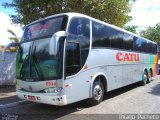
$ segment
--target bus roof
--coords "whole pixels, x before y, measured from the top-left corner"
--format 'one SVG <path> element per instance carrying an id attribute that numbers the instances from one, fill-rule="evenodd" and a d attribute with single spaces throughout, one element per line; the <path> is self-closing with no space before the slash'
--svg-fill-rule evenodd
<path id="1" fill-rule="evenodd" d="M 63 16 L 61 15 L 66 15 L 70 18 L 75 17 L 84 17 L 97 22 L 101 23 L 116 29 L 121 31 L 135 36 L 146 40 L 156 44 L 158 43 L 154 41 L 152 41 L 143 37 L 139 36 L 136 34 L 121 28 L 111 24 L 105 22 L 94 18 L 80 13 L 70 12 L 66 12 L 68 13 L 63 13 L 57 14 L 42 18 L 32 22 L 33 23 L 31 23 L 25 26 L 28 26 L 35 23 L 40 21 L 43 20 L 48 19 L 54 17 Z"/>

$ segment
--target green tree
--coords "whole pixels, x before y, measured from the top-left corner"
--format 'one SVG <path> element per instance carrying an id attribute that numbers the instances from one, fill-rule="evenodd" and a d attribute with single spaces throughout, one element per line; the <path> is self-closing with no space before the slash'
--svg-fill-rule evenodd
<path id="1" fill-rule="evenodd" d="M 17 13 L 16 15 L 11 15 L 11 17 L 14 23 L 28 24 L 29 23 L 35 20 L 51 15 L 64 12 L 77 12 L 81 13 L 86 14 L 93 17 L 115 25 L 121 27 L 129 21 L 131 20 L 131 16 L 128 16 L 129 11 L 130 13 L 131 7 L 130 2 L 131 0 L 14 0 L 10 3 L 4 3 L 3 6 L 6 7 L 10 7 L 15 9 Z"/>
<path id="2" fill-rule="evenodd" d="M 9 33 L 13 36 L 8 38 L 11 40 L 9 41 L 19 43 L 20 42 L 20 38 L 10 29 L 7 30 L 8 32 Z M 13 47 L 8 50 L 11 52 L 17 52 L 17 48 Z"/>
<path id="3" fill-rule="evenodd" d="M 136 34 L 138 34 L 137 31 L 138 26 L 134 25 L 130 25 L 132 26 L 127 26 L 123 28 L 126 29 L 126 30 Z"/>
<path id="4" fill-rule="evenodd" d="M 146 28 L 148 29 L 140 31 L 140 35 L 146 38 L 156 42 L 160 44 L 160 23 L 159 23 L 154 26 L 152 27 L 150 26 Z"/>
<path id="5" fill-rule="evenodd" d="M 156 42 L 158 43 L 159 51 L 160 49 L 160 23 L 156 24 L 156 25 L 152 27 L 150 26 L 145 30 L 140 31 L 140 35 L 143 36 L 143 37 Z"/>
<path id="6" fill-rule="evenodd" d="M 18 42 L 16 43 L 20 42 L 20 38 L 10 29 L 7 30 L 8 32 L 9 33 L 13 36 L 8 38 L 11 40 L 9 41 L 14 42 Z"/>

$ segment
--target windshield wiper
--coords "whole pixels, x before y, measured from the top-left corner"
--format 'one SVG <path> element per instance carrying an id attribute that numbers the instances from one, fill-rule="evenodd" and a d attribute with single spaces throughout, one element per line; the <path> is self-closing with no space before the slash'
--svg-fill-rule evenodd
<path id="1" fill-rule="evenodd" d="M 22 74 L 23 69 L 25 64 L 27 61 L 29 57 L 29 55 L 26 55 L 26 56 L 22 64 L 22 66 L 20 70 L 20 78 L 23 78 L 24 76 Z"/>
<path id="2" fill-rule="evenodd" d="M 37 59 L 35 54 L 36 48 L 36 47 L 35 45 L 33 52 L 32 56 L 33 56 L 32 60 L 33 60 L 36 72 L 37 72 L 38 78 L 39 76 L 42 80 L 44 78 L 43 75 L 42 71 L 39 65 L 39 63 Z"/>
<path id="3" fill-rule="evenodd" d="M 22 75 L 23 72 L 22 72 L 24 68 L 24 66 L 27 61 L 30 62 L 29 59 L 31 50 L 31 46 L 30 45 L 28 53 L 25 57 L 23 62 L 22 65 L 20 72 L 20 78 L 23 79 L 24 75 L 25 74 Z M 30 63 L 29 62 L 29 64 L 30 64 Z"/>
<path id="4" fill-rule="evenodd" d="M 23 72 L 24 70 L 24 65 L 25 67 L 27 63 L 27 67 L 29 64 L 29 71 L 28 71 L 30 75 L 31 76 L 27 76 L 31 78 L 32 76 L 32 69 L 31 62 L 35 63 L 34 64 L 34 67 L 37 74 L 39 78 L 43 79 L 43 75 L 40 66 L 39 68 L 39 64 L 35 55 L 36 46 L 35 49 L 34 47 L 33 54 L 31 52 L 31 45 L 28 52 L 28 55 L 26 55 L 23 61 L 22 66 L 20 72 L 20 78 L 23 79 L 24 78 L 24 74 L 27 72 Z"/>

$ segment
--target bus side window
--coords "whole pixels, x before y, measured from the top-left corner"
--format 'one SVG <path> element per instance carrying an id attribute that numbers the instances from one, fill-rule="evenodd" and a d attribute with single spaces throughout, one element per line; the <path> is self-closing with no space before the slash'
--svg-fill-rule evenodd
<path id="1" fill-rule="evenodd" d="M 133 36 L 126 33 L 124 33 L 123 44 L 124 42 L 124 48 L 125 50 L 129 50 L 132 51 L 133 49 Z"/>
<path id="2" fill-rule="evenodd" d="M 98 23 L 94 21 L 92 22 L 93 24 L 92 25 L 92 29 L 93 35 L 92 33 L 93 40 L 92 47 L 94 48 L 109 47 L 110 47 L 110 35 L 112 34 L 112 30 L 111 32 L 110 29 L 108 26 Z"/>
<path id="3" fill-rule="evenodd" d="M 123 45 L 123 32 L 113 29 L 111 29 L 113 33 L 112 35 L 111 42 L 111 46 L 112 48 L 123 49 L 124 48 Z"/>
<path id="4" fill-rule="evenodd" d="M 74 19 L 73 17 L 69 25 L 68 34 L 69 32 L 67 39 L 67 41 L 71 43 L 71 42 L 78 43 L 79 45 L 79 53 L 81 57 L 79 58 L 80 60 L 80 65 L 79 70 L 83 67 L 87 59 L 89 51 L 90 41 L 90 21 L 88 19 L 84 18 L 79 18 L 75 17 Z M 75 73 L 80 71 L 77 71 L 78 69 L 74 72 L 74 74 L 77 74 Z"/>
<path id="5" fill-rule="evenodd" d="M 146 52 L 147 54 L 148 50 L 147 52 L 148 48 L 148 47 L 147 43 L 144 39 L 135 37 L 134 40 L 134 50 L 137 51 L 142 52 Z"/>
<path id="6" fill-rule="evenodd" d="M 157 45 L 153 43 L 152 44 L 152 49 L 151 53 L 156 54 L 157 54 Z"/>
<path id="7" fill-rule="evenodd" d="M 71 42 L 67 42 L 66 51 L 66 76 L 72 75 L 77 73 L 80 69 L 81 67 L 80 62 L 81 64 L 80 57 L 80 45 L 79 43 Z"/>

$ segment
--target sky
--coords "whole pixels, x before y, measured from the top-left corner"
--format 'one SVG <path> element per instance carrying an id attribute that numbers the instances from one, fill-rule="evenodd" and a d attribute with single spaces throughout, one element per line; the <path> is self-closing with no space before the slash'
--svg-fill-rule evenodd
<path id="1" fill-rule="evenodd" d="M 14 14 L 15 14 L 15 10 L 13 9 L 6 9 L 3 7 L 2 6 L 3 3 L 6 2 L 10 2 L 13 0 L 0 0 L 0 45 L 6 45 L 12 41 L 8 40 L 10 39 L 8 38 L 13 36 L 11 34 L 7 32 L 7 29 L 11 29 L 18 37 L 21 37 L 23 33 L 22 29 L 19 24 L 13 24 L 9 16 L 9 15 Z"/>
<path id="2" fill-rule="evenodd" d="M 137 25 L 139 28 L 139 30 L 147 29 L 145 28 L 149 26 L 154 26 L 155 24 L 160 23 L 160 0 L 138 0 L 133 4 L 131 12 L 129 15 L 131 15 L 133 19 L 129 24 L 130 25 Z"/>
<path id="3" fill-rule="evenodd" d="M 150 26 L 154 26 L 155 24 L 160 23 L 160 0 L 136 0 L 136 1 L 132 6 L 131 13 L 129 13 L 130 17 L 131 15 L 133 19 L 128 25 L 137 25 L 139 27 L 138 30 L 142 30 L 146 29 L 146 27 Z M 21 37 L 23 33 L 22 28 L 18 25 L 13 24 L 11 20 L 10 19 L 9 15 L 14 14 L 15 14 L 15 10 L 13 9 L 6 8 L 8 9 L 6 9 L 1 5 L 5 2 L 12 2 L 12 0 L 0 0 L 0 45 L 5 45 L 9 43 L 10 42 L 9 37 L 11 37 L 11 36 L 7 31 L 7 29 L 10 29 L 15 32 L 18 37 Z"/>

